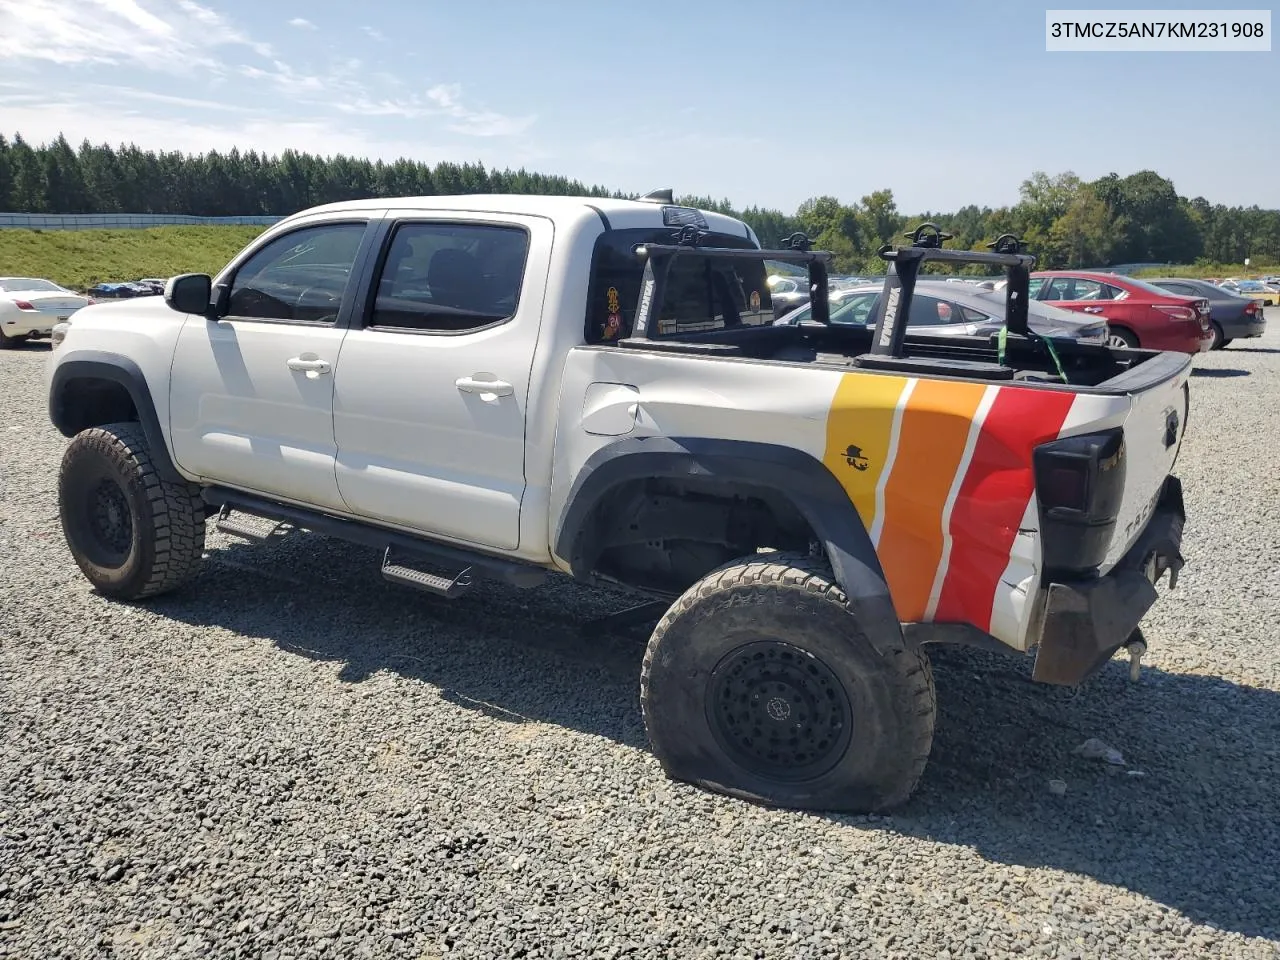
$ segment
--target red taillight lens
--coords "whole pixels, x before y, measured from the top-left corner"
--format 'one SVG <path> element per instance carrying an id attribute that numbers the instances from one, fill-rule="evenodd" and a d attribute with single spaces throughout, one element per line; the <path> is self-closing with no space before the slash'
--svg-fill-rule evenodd
<path id="1" fill-rule="evenodd" d="M 30 302 L 23 300 L 15 300 L 14 304 L 19 310 L 33 311 L 36 309 Z"/>
<path id="2" fill-rule="evenodd" d="M 86 305 L 93 305 L 98 302 L 94 297 L 88 297 Z"/>
<path id="3" fill-rule="evenodd" d="M 1257 313 L 1258 309 L 1256 301 L 1250 301 L 1245 307 L 1243 312 L 1247 315 L 1252 315 Z"/>
<path id="4" fill-rule="evenodd" d="M 1197 320 L 1197 314 L 1192 308 L 1173 305 L 1155 304 L 1155 309 L 1178 321 L 1193 321 Z"/>

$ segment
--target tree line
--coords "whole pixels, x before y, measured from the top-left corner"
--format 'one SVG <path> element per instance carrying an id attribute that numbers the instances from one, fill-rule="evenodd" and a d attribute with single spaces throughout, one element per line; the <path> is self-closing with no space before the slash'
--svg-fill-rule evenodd
<path id="1" fill-rule="evenodd" d="M 1038 171 L 1021 184 L 1018 204 L 1003 207 L 967 206 L 951 213 L 927 212 L 912 216 L 900 212 L 890 189 L 875 190 L 848 204 L 833 196 L 812 197 L 791 214 L 756 206 L 738 210 L 726 199 L 681 196 L 680 201 L 739 216 L 751 225 L 765 246 L 772 246 L 801 229 L 821 248 L 834 252 L 837 271 L 882 273 L 884 264 L 876 252 L 885 242 L 900 242 L 905 231 L 928 219 L 953 235 L 947 247 L 979 250 L 1004 232 L 1019 235 L 1042 268 L 1082 267 L 1141 262 L 1242 264 L 1247 256 L 1256 264 L 1280 263 L 1280 210 L 1223 206 L 1178 195 L 1172 182 L 1149 170 L 1122 177 L 1114 173 L 1088 182 L 1067 171 L 1053 176 Z M 11 140 L 0 134 L 0 211 L 36 213 L 142 213 L 208 216 L 286 215 L 317 204 L 360 198 L 493 192 L 612 197 L 635 196 L 565 177 L 518 170 L 488 170 L 480 163 L 425 163 L 402 158 L 390 163 L 340 155 L 326 157 L 290 150 L 274 155 L 236 149 L 195 154 L 84 142 L 74 149 L 63 134 L 50 143 L 31 145 L 18 133 Z"/>

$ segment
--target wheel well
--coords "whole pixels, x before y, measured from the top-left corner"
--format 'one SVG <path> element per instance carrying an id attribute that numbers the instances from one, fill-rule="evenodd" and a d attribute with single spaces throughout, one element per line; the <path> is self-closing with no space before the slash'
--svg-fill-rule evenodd
<path id="1" fill-rule="evenodd" d="M 767 548 L 791 551 L 809 551 L 819 540 L 811 526 L 787 496 L 769 488 L 746 487 L 713 478 L 684 477 L 631 479 L 613 485 L 596 500 L 577 533 L 573 562 L 574 569 L 592 577 L 663 595 L 676 596 L 710 571 L 731 560 Z"/>
<path id="2" fill-rule="evenodd" d="M 115 422 L 140 420 L 136 405 L 127 388 L 119 382 L 111 379 L 92 377 L 81 377 L 64 382 L 58 399 L 59 425 L 70 436 L 87 428 Z"/>

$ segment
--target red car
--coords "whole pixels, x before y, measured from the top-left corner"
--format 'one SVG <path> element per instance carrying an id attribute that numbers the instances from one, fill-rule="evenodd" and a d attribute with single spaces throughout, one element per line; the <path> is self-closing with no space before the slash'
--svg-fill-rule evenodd
<path id="1" fill-rule="evenodd" d="M 1173 351 L 1194 354 L 1210 349 L 1213 341 L 1209 300 L 1202 298 L 1176 295 L 1155 286 L 1127 276 L 1106 273 L 1061 270 L 1035 272 L 1030 280 L 1030 297 L 1058 307 L 1100 316 L 1108 322 L 1110 346 Z"/>

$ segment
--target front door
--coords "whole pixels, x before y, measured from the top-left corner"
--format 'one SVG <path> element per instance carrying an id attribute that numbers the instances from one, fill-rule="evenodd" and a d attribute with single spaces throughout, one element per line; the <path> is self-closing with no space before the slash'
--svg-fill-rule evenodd
<path id="1" fill-rule="evenodd" d="M 174 456 L 179 466 L 210 481 L 319 507 L 343 508 L 335 476 L 335 446 L 332 417 L 334 373 L 346 326 L 339 321 L 353 293 L 349 282 L 368 227 L 365 222 L 325 222 L 302 227 L 271 239 L 234 270 L 225 315 L 215 320 L 190 315 L 184 325 L 174 354 L 170 386 L 170 426 Z"/>
<path id="2" fill-rule="evenodd" d="M 405 215 L 392 230 L 374 274 L 374 287 L 363 317 L 353 317 L 335 377 L 334 414 L 338 483 L 343 499 L 357 514 L 448 538 L 508 551 L 519 547 L 520 505 L 525 491 L 525 427 L 531 373 L 537 348 L 552 237 L 552 223 L 540 217 L 457 213 Z"/>

